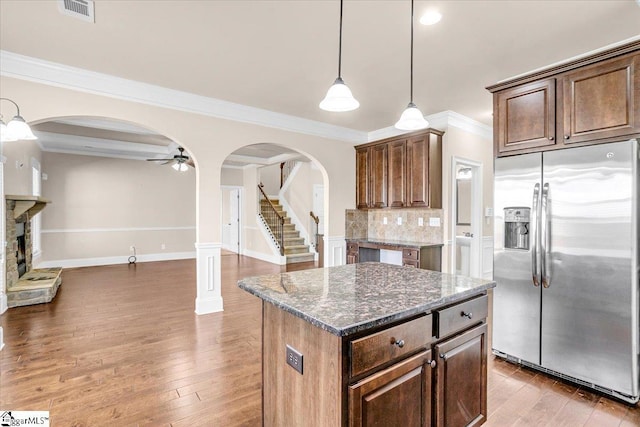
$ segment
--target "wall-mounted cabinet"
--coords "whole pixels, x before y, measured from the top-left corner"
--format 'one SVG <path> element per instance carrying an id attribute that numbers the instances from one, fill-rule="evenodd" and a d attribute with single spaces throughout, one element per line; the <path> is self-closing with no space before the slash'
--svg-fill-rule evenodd
<path id="1" fill-rule="evenodd" d="M 432 129 L 427 130 L 362 145 L 356 147 L 356 205 L 358 209 L 421 207 L 442 208 L 442 132 Z"/>
<path id="2" fill-rule="evenodd" d="M 625 45 L 527 76 L 488 87 L 494 95 L 494 133 L 495 153 L 497 157 L 532 152 L 566 148 L 570 146 L 610 142 L 620 138 L 637 136 L 640 130 L 640 41 Z"/>

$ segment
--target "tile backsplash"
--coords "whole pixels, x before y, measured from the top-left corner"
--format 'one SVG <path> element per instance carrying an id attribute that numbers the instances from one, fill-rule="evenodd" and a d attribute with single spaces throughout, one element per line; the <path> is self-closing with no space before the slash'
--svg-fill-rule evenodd
<path id="1" fill-rule="evenodd" d="M 443 243 L 443 209 L 413 208 L 407 209 L 376 209 L 368 210 L 347 209 L 345 216 L 345 231 L 347 239 L 360 239 L 364 238 L 413 242 L 438 243 Z M 434 221 L 438 222 L 439 226 L 429 224 Z M 421 218 L 423 225 L 418 225 Z"/>

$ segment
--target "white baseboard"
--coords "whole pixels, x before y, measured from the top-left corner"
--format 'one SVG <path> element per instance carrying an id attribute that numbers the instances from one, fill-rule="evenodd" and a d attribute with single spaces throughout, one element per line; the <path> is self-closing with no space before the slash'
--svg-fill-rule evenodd
<path id="1" fill-rule="evenodd" d="M 68 259 L 47 261 L 39 263 L 35 268 L 47 268 L 56 267 L 69 268 L 106 265 L 125 264 L 129 263 L 128 256 L 116 256 L 112 257 L 83 258 L 75 259 Z M 136 262 L 147 262 L 197 258 L 195 252 L 173 252 L 171 253 L 142 254 L 136 255 Z"/>
<path id="2" fill-rule="evenodd" d="M 278 255 L 272 255 L 254 251 L 246 249 L 242 250 L 242 255 L 247 256 L 261 260 L 267 262 L 278 265 L 286 265 L 286 257 Z"/>

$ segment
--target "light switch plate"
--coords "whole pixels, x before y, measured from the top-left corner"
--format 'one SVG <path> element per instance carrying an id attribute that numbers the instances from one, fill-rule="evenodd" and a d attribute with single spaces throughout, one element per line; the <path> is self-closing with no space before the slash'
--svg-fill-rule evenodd
<path id="1" fill-rule="evenodd" d="M 397 223 L 398 225 L 402 225 L 402 217 L 398 217 L 397 219 Z"/>
<path id="2" fill-rule="evenodd" d="M 436 217 L 430 217 L 429 220 L 429 226 L 434 227 L 440 227 L 440 218 Z"/>
<path id="3" fill-rule="evenodd" d="M 383 217 L 383 224 L 386 225 L 387 225 L 388 221 L 387 217 Z"/>
<path id="4" fill-rule="evenodd" d="M 424 227 L 424 219 L 421 217 L 419 217 L 418 220 L 418 226 L 422 227 L 423 225 Z"/>

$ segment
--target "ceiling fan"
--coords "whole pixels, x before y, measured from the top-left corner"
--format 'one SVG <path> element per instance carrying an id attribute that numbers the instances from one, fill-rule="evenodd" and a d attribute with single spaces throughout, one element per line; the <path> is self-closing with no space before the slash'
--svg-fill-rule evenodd
<path id="1" fill-rule="evenodd" d="M 170 164 L 172 168 L 173 168 L 177 171 L 183 172 L 188 170 L 188 166 L 194 167 L 194 164 L 190 157 L 184 154 L 184 148 L 178 147 L 179 154 L 175 155 L 171 158 L 159 159 L 145 159 L 148 161 L 159 161 L 163 162 L 162 165 Z"/>

